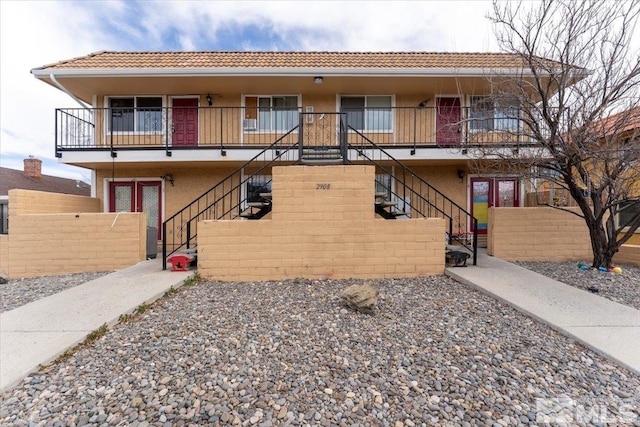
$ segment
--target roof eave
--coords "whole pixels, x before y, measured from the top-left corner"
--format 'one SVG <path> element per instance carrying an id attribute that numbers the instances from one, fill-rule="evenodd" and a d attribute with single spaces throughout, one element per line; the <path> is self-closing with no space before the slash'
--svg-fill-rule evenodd
<path id="1" fill-rule="evenodd" d="M 305 77 L 311 76 L 362 77 L 443 77 L 447 76 L 482 77 L 489 75 L 517 75 L 530 74 L 526 69 L 512 68 L 377 68 L 274 68 L 269 68 L 142 68 L 104 69 L 71 69 L 35 68 L 30 71 L 37 78 L 47 78 L 52 74 L 57 77 L 136 77 L 140 76 L 155 77 L 182 77 L 205 76 L 231 77 L 236 76 L 267 76 L 290 77 L 300 76 Z"/>

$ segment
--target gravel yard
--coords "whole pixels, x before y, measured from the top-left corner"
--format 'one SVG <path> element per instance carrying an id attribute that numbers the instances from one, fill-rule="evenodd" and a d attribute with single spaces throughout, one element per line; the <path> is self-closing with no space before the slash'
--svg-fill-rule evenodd
<path id="1" fill-rule="evenodd" d="M 27 279 L 16 279 L 10 280 L 5 284 L 0 284 L 0 312 L 11 310 L 28 303 L 62 291 L 69 288 L 79 285 L 102 276 L 110 272 L 89 272 L 87 273 L 78 273 L 55 276 L 29 278 Z"/>
<path id="2" fill-rule="evenodd" d="M 201 282 L 162 299 L 130 321 L 118 325 L 93 344 L 25 379 L 21 384 L 0 396 L 0 425 L 240 425 L 403 426 L 426 425 L 545 425 L 543 415 L 563 416 L 569 425 L 640 425 L 640 378 L 503 304 L 444 276 L 426 278 L 376 281 L 381 296 L 378 312 L 372 316 L 345 310 L 338 295 L 341 289 L 358 281 L 305 280 L 253 283 Z M 558 414 L 558 401 L 566 408 Z"/>
<path id="3" fill-rule="evenodd" d="M 591 270 L 583 270 L 579 269 L 576 262 L 517 262 L 516 264 L 543 275 L 572 286 L 591 292 L 616 302 L 633 307 L 640 310 L 640 267 L 622 266 L 622 274 L 616 274 Z"/>

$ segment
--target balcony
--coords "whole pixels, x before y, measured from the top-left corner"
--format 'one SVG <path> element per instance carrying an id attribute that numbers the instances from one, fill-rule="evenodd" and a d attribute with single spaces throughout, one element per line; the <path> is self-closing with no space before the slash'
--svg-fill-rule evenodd
<path id="1" fill-rule="evenodd" d="M 339 112 L 313 112 L 299 108 L 215 107 L 158 107 L 154 108 L 89 108 L 57 109 L 55 135 L 56 155 L 61 158 L 64 151 L 110 151 L 114 158 L 119 150 L 164 150 L 169 157 L 174 150 L 226 150 L 231 149 L 264 148 L 280 138 L 285 137 L 291 140 L 303 141 L 305 145 L 337 145 L 340 122 L 346 128 L 360 132 L 379 146 L 393 148 L 430 149 L 461 149 L 489 144 L 503 146 L 524 145 L 532 143 L 522 130 L 517 112 L 508 113 L 465 108 L 407 107 L 351 109 Z"/>

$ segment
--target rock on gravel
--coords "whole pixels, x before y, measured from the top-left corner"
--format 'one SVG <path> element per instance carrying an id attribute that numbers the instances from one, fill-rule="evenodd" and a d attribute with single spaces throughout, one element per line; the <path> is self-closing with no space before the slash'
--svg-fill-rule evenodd
<path id="1" fill-rule="evenodd" d="M 566 284 L 598 295 L 611 300 L 640 310 L 640 267 L 628 266 L 622 266 L 622 274 L 617 274 L 592 270 L 583 270 L 578 267 L 578 263 L 570 262 L 516 262 L 516 264 L 543 275 Z"/>
<path id="2" fill-rule="evenodd" d="M 373 281 L 380 294 L 376 316 L 345 310 L 339 294 L 343 288 L 361 281 L 295 280 L 254 283 L 205 282 L 180 288 L 174 295 L 163 298 L 129 322 L 118 325 L 93 344 L 27 378 L 17 387 L 0 395 L 0 425 L 97 425 L 378 426 L 500 426 L 543 423 L 540 403 L 568 402 L 594 416 L 604 413 L 618 424 L 640 423 L 640 377 L 611 362 L 503 304 L 444 276 L 426 278 Z"/>
<path id="3" fill-rule="evenodd" d="M 108 270 L 107 272 L 96 272 L 78 273 L 53 276 L 46 276 L 24 279 L 13 279 L 8 281 L 8 283 L 0 285 L 0 312 L 8 311 L 34 301 L 95 279 L 110 273 Z"/>

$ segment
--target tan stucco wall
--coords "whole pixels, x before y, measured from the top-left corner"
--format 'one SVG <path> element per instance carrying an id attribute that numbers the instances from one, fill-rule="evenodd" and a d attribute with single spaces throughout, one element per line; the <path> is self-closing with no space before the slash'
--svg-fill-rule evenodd
<path id="1" fill-rule="evenodd" d="M 374 212 L 374 166 L 294 166 L 273 168 L 273 210 L 271 220 L 206 221 L 198 225 L 198 269 L 202 276 L 222 280 L 262 280 L 304 277 L 358 278 L 407 277 L 442 274 L 444 270 L 444 240 L 445 220 L 439 219 L 384 220 L 376 218 Z"/>
<path id="2" fill-rule="evenodd" d="M 591 245 L 587 227 L 582 219 L 570 213 L 551 208 L 539 207 L 535 208 L 489 208 L 487 251 L 489 255 L 511 261 L 569 261 L 588 260 L 592 258 Z"/>
<path id="3" fill-rule="evenodd" d="M 15 189 L 9 191 L 9 213 L 10 217 L 14 215 L 29 214 L 62 213 L 99 212 L 99 200 L 95 198 L 57 193 Z"/>
<path id="4" fill-rule="evenodd" d="M 468 178 L 466 175 L 468 171 L 463 165 L 423 166 L 416 166 L 410 165 L 410 168 L 416 172 L 419 176 L 441 192 L 447 197 L 463 208 L 467 210 L 467 188 Z M 458 176 L 457 171 L 459 169 L 465 170 L 465 177 L 461 180 Z"/>
<path id="5" fill-rule="evenodd" d="M 621 246 L 619 252 L 615 254 L 613 260 L 614 264 L 618 264 L 631 265 L 640 267 L 640 245 L 625 244 Z"/>
<path id="6" fill-rule="evenodd" d="M 18 215 L 11 218 L 11 229 L 8 238 L 8 254 L 4 270 L 12 278 L 53 275 L 79 272 L 112 270 L 127 267 L 145 259 L 146 255 L 146 215 L 139 213 L 106 214 L 102 213 L 81 213 L 79 214 L 46 214 Z"/>

